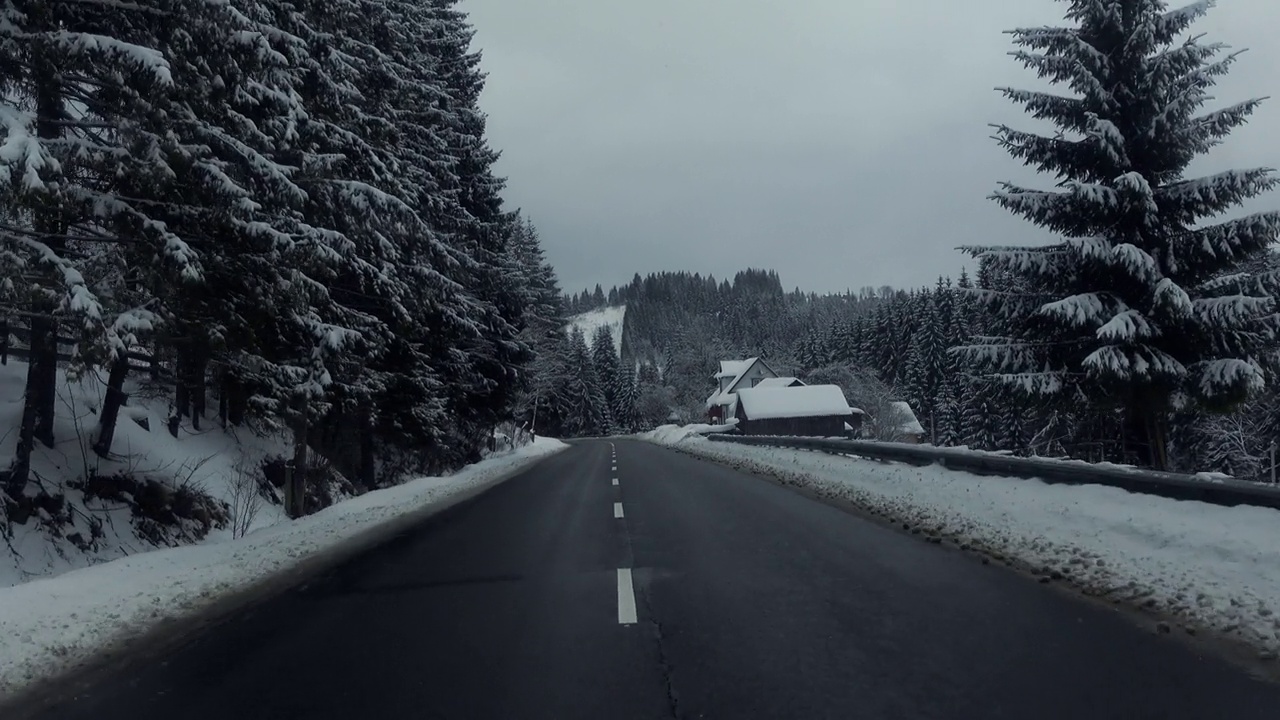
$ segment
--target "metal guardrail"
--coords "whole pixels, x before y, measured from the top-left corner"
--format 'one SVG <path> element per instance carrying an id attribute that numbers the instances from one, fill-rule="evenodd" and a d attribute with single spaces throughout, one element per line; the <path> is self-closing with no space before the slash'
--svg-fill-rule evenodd
<path id="1" fill-rule="evenodd" d="M 1111 486 L 1138 493 L 1155 495 L 1178 500 L 1194 500 L 1222 506 L 1247 505 L 1280 509 L 1280 488 L 1233 480 L 1206 480 L 1191 475 L 1051 460 L 978 453 L 954 449 L 871 441 L 823 438 L 746 436 L 721 434 L 706 435 L 712 441 L 761 446 L 784 447 L 858 456 L 921 466 L 939 464 L 947 468 L 983 475 L 995 475 L 1027 479 L 1036 479 L 1055 484 L 1097 484 Z"/>

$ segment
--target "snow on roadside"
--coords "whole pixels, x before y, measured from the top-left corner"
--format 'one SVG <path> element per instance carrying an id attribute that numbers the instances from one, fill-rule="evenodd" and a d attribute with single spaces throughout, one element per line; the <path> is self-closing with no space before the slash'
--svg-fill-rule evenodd
<path id="1" fill-rule="evenodd" d="M 1178 617 L 1187 627 L 1205 629 L 1248 643 L 1270 658 L 1280 651 L 1280 512 L 1269 508 L 1220 506 L 1132 493 L 1113 487 L 1053 485 L 1031 480 L 979 476 L 938 467 L 917 467 L 796 450 L 717 443 L 666 428 L 642 437 L 682 451 L 809 488 L 823 496 L 841 498 L 880 515 L 1026 567 L 1043 576 L 1064 579 L 1089 594 Z"/>
<path id="2" fill-rule="evenodd" d="M 738 421 L 735 417 L 728 423 L 721 425 L 697 424 L 683 426 L 671 425 L 661 426 L 646 434 L 645 438 L 665 445 L 678 443 L 688 438 L 707 434 L 728 432 L 737 426 Z"/>
<path id="3" fill-rule="evenodd" d="M 261 529 L 231 541 L 147 552 L 0 590 L 0 699 L 33 681 L 67 669 L 128 638 L 133 637 L 162 622 L 200 611 L 226 594 L 252 585 L 396 518 L 443 503 L 493 481 L 514 470 L 567 447 L 557 440 L 539 438 L 533 445 L 477 463 L 445 478 L 424 478 L 342 502 L 306 518 Z"/>

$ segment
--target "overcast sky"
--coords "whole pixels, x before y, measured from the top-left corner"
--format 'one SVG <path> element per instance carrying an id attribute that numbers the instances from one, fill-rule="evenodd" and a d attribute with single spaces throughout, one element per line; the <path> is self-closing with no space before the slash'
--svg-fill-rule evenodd
<path id="1" fill-rule="evenodd" d="M 482 104 L 489 117 L 490 142 L 504 154 L 497 170 L 508 178 L 507 201 L 533 219 L 566 290 L 625 283 L 636 273 L 681 269 L 724 277 L 746 266 L 777 269 L 787 287 L 829 292 L 869 285 L 911 286 L 929 283 L 940 274 L 955 275 L 968 259 L 952 249 L 961 244 L 1027 244 L 1047 237 L 985 199 L 1001 179 L 1032 181 L 1031 175 L 989 140 L 991 122 L 1028 126 L 1021 113 L 992 90 L 998 85 L 1037 86 L 1034 77 L 1005 54 L 1011 49 L 1003 29 L 1060 22 L 1065 3 L 1048 0 L 462 0 L 471 14 L 489 78 Z M 1255 96 L 1277 96 L 1197 170 L 1209 172 L 1233 166 L 1280 166 L 1280 7 L 1276 0 L 1223 0 L 1193 31 L 1249 51 L 1215 93 L 1225 104 Z M 1256 203 L 1257 208 L 1280 207 L 1280 193 Z"/>

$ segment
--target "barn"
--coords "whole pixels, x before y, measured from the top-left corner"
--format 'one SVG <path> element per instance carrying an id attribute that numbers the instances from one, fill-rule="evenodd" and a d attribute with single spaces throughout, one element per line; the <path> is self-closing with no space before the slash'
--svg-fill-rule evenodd
<path id="1" fill-rule="evenodd" d="M 738 432 L 748 435 L 828 437 L 844 436 L 850 433 L 846 425 L 856 431 L 861 425 L 863 412 L 849 406 L 841 389 L 833 384 L 789 387 L 757 387 L 738 390 L 737 401 Z"/>

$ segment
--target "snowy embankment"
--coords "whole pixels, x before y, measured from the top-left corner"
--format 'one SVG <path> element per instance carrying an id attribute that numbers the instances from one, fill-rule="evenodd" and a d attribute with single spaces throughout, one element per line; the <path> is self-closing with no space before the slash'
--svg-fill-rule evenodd
<path id="1" fill-rule="evenodd" d="M 196 614 L 220 599 L 331 553 L 356 546 L 399 527 L 397 520 L 407 521 L 455 502 L 533 462 L 567 447 L 557 440 L 539 439 L 533 445 L 484 461 L 444 478 L 424 478 L 342 502 L 300 520 L 264 527 L 236 540 L 142 553 L 49 578 L 0 589 L 0 699 L 35 680 L 59 673 L 133 638 L 166 621 Z"/>
<path id="2" fill-rule="evenodd" d="M 938 540 L 943 539 L 1035 572 L 1043 581 L 1064 580 L 1093 596 L 1148 609 L 1180 621 L 1186 632 L 1205 630 L 1247 643 L 1272 660 L 1280 650 L 1280 511 L 1254 507 L 1225 507 L 1137 494 L 1111 487 L 1052 485 L 1034 480 L 986 477 L 934 467 L 916 467 L 805 451 L 710 442 L 687 429 L 665 427 L 643 437 L 648 440 L 812 490 L 822 496 L 844 500 Z"/>

